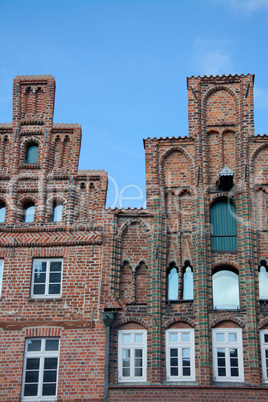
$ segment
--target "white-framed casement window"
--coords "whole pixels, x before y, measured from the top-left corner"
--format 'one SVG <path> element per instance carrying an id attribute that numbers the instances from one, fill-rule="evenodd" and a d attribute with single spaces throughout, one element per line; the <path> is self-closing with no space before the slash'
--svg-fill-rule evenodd
<path id="1" fill-rule="evenodd" d="M 2 259 L 0 259 L 0 298 L 2 293 L 2 289 L 3 273 L 3 264 L 4 260 Z"/>
<path id="2" fill-rule="evenodd" d="M 33 262 L 32 280 L 31 293 L 31 298 L 45 297 L 49 298 L 61 297 L 62 279 L 62 259 L 34 259 Z"/>
<path id="3" fill-rule="evenodd" d="M 194 329 L 190 328 L 185 329 L 170 329 L 166 330 L 166 377 L 167 381 L 195 381 L 195 350 Z"/>
<path id="4" fill-rule="evenodd" d="M 239 328 L 217 328 L 212 330 L 212 339 L 213 365 L 214 381 L 230 381 L 239 382 L 244 381 L 243 359 L 242 340 L 242 330 Z"/>
<path id="5" fill-rule="evenodd" d="M 118 378 L 119 382 L 146 382 L 147 351 L 147 330 L 118 330 Z"/>
<path id="6" fill-rule="evenodd" d="M 266 330 L 260 330 L 260 345 L 261 349 L 262 367 L 263 379 L 263 383 L 268 383 L 268 329 L 264 329 Z"/>
<path id="7" fill-rule="evenodd" d="M 57 397 L 57 383 L 58 377 L 59 355 L 59 338 L 31 338 L 26 339 L 23 374 L 22 393 L 22 401 L 55 401 Z"/>

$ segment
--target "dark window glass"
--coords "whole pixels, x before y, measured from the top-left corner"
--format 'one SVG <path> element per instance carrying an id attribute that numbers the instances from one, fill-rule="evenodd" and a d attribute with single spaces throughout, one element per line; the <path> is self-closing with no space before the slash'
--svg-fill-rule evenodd
<path id="1" fill-rule="evenodd" d="M 34 144 L 27 146 L 26 157 L 26 163 L 36 164 L 38 161 L 38 145 Z"/>
<path id="2" fill-rule="evenodd" d="M 211 210 L 211 246 L 213 251 L 237 251 L 237 226 L 236 207 L 232 203 L 225 200 L 221 200 L 212 205 Z"/>

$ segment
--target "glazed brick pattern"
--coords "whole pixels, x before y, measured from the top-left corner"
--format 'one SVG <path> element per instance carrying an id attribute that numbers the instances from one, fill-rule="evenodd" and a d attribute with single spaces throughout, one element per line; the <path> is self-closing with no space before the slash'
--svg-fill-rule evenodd
<path id="1" fill-rule="evenodd" d="M 146 224 L 149 249 L 148 270 L 148 297 L 146 306 L 139 305 L 134 299 L 131 305 L 114 298 L 115 318 L 111 332 L 109 401 L 123 400 L 128 401 L 178 400 L 193 401 L 212 400 L 267 400 L 267 389 L 262 383 L 259 337 L 259 330 L 268 326 L 267 306 L 258 300 L 258 266 L 260 257 L 267 260 L 267 200 L 268 178 L 266 171 L 268 136 L 254 136 L 253 101 L 253 75 L 221 77 L 188 77 L 189 127 L 189 137 L 150 139 L 144 140 L 146 166 L 147 214 L 142 210 L 110 210 L 106 218 L 113 222 L 113 235 L 104 238 L 105 256 L 111 255 L 110 264 L 114 279 L 124 272 L 121 256 L 126 248 L 123 235 L 128 222 L 137 220 Z M 148 338 L 147 385 L 117 384 L 117 331 L 125 326 L 134 324 L 146 329 Z M 214 327 L 241 328 L 243 340 L 243 359 L 245 383 L 229 386 L 214 382 L 212 359 L 212 331 Z M 165 329 L 179 326 L 183 328 L 191 327 L 195 329 L 195 364 L 196 380 L 191 387 L 166 382 Z M 210 236 L 210 205 L 220 198 L 231 198 L 237 210 L 238 252 L 212 252 Z M 213 310 L 212 275 L 215 269 L 227 265 L 233 267 L 239 274 L 240 308 L 236 310 Z M 178 266 L 179 282 L 179 300 L 175 302 L 166 302 L 166 275 L 170 262 Z M 182 300 L 183 266 L 188 259 L 193 269 L 194 279 L 194 301 Z M 226 165 L 234 172 L 234 186 L 230 192 L 218 189 L 219 173 Z M 130 236 L 127 248 L 141 253 L 137 260 L 144 258 L 141 241 L 138 247 L 135 236 Z M 104 280 L 104 300 L 116 295 L 116 286 L 108 288 L 112 281 Z M 127 277 L 121 284 L 121 294 L 129 290 L 129 283 Z M 262 180 L 256 178 L 263 172 Z M 255 187 L 256 179 L 259 187 Z"/>
<path id="2" fill-rule="evenodd" d="M 57 402 L 102 401 L 104 396 L 105 328 L 101 318 L 103 310 L 114 311 L 114 320 L 111 327 L 109 358 L 109 401 L 218 401 L 267 400 L 267 386 L 263 385 L 260 355 L 259 330 L 268 327 L 268 307 L 265 301 L 259 302 L 258 285 L 258 267 L 261 259 L 268 261 L 268 228 L 267 215 L 268 195 L 267 135 L 254 135 L 253 75 L 187 78 L 189 130 L 189 136 L 174 138 L 148 138 L 144 140 L 146 171 L 147 209 L 104 209 L 107 189 L 107 174 L 103 171 L 77 171 L 81 140 L 81 127 L 77 124 L 55 124 L 53 120 L 55 81 L 52 76 L 24 76 L 15 78 L 13 88 L 13 122 L 0 125 L 0 202 L 6 205 L 6 222 L 0 225 L 0 258 L 4 260 L 3 285 L 0 303 L 0 402 L 14 402 L 20 399 L 25 339 L 32 337 L 60 337 L 59 374 Z M 244 384 L 231 385 L 214 382 L 212 359 L 212 330 L 216 328 L 241 328 L 243 341 Z M 166 381 L 165 333 L 168 328 L 195 328 L 195 383 L 180 384 Z M 147 329 L 147 382 L 142 384 L 118 383 L 118 332 L 122 329 Z M 237 210 L 238 252 L 212 252 L 210 236 L 210 204 L 222 198 L 231 199 Z M 62 294 L 60 298 L 30 298 L 33 258 L 62 258 Z M 212 274 L 216 269 L 228 264 L 239 273 L 240 307 L 236 310 L 213 310 Z M 167 301 L 167 269 L 174 264 L 178 269 L 178 301 Z M 193 269 L 194 300 L 183 300 L 183 276 L 187 260 Z M 218 188 L 219 172 L 227 165 L 234 173 L 234 186 L 229 193 Z M 26 202 L 35 202 L 35 223 L 23 224 L 23 207 Z M 38 164 L 25 163 L 27 147 L 33 143 L 38 144 Z M 63 222 L 52 222 L 54 202 L 63 203 Z"/>

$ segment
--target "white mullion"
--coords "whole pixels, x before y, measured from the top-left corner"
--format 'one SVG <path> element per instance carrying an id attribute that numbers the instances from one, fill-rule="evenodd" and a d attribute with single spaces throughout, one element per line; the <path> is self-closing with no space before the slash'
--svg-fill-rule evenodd
<path id="1" fill-rule="evenodd" d="M 49 294 L 49 279 L 50 265 L 50 261 L 45 261 L 46 263 L 46 276 L 45 291 L 45 296 L 48 296 Z"/>

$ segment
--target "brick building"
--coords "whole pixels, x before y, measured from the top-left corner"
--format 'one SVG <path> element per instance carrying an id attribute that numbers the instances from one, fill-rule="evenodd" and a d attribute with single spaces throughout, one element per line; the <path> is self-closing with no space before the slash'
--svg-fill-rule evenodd
<path id="1" fill-rule="evenodd" d="M 78 401 L 107 400 L 112 401 L 136 401 L 267 400 L 268 368 L 268 194 L 268 135 L 254 135 L 253 76 L 193 77 L 187 79 L 189 110 L 189 136 L 176 138 L 144 139 L 146 166 L 147 209 L 104 209 L 108 178 L 103 171 L 77 171 L 81 134 L 80 126 L 52 124 L 55 84 L 51 76 L 15 77 L 13 90 L 13 123 L 1 125 L 1 149 L 0 262 L 3 272 L 0 317 L 1 355 L 0 401 L 34 401 L 39 400 Z"/>

